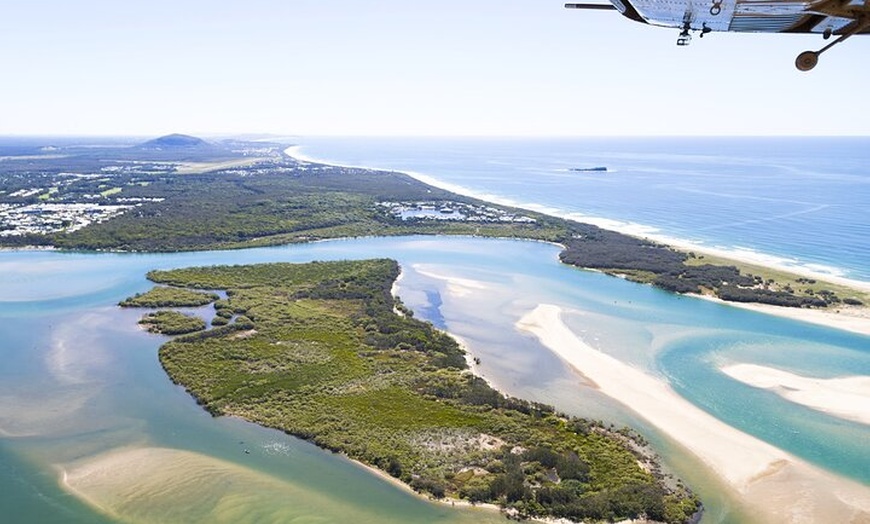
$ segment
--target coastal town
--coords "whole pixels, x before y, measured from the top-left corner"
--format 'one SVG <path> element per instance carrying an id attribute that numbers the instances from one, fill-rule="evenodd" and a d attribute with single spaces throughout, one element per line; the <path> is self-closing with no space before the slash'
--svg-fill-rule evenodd
<path id="1" fill-rule="evenodd" d="M 149 190 L 149 186 L 175 176 L 190 176 L 205 172 L 220 171 L 228 175 L 239 174 L 248 176 L 271 172 L 291 172 L 295 167 L 295 162 L 281 154 L 278 146 L 265 144 L 257 147 L 233 143 L 217 146 L 193 137 L 172 135 L 142 144 L 102 149 L 75 146 L 12 150 L 0 158 L 0 240 L 75 232 L 94 224 L 105 222 L 145 205 L 164 201 L 165 197 Z"/>
<path id="2" fill-rule="evenodd" d="M 0 182 L 0 237 L 13 237 L 27 235 L 44 235 L 63 232 L 74 232 L 92 224 L 106 221 L 147 203 L 164 201 L 163 197 L 152 197 L 134 194 L 127 188 L 148 186 L 149 182 L 137 177 L 154 176 L 154 172 L 137 170 L 130 167 L 109 166 L 101 168 L 101 173 L 85 174 L 63 172 L 54 174 L 42 172 L 34 174 L 23 173 L 7 174 Z"/>
<path id="3" fill-rule="evenodd" d="M 93 224 L 100 224 L 130 212 L 149 213 L 147 205 L 162 202 L 177 192 L 185 180 L 205 174 L 244 179 L 261 176 L 316 176 L 323 172 L 350 176 L 356 171 L 371 174 L 370 170 L 331 166 L 294 159 L 284 154 L 281 146 L 264 144 L 252 149 L 250 144 L 233 144 L 225 150 L 194 138 L 171 135 L 133 148 L 130 152 L 120 149 L 113 150 L 114 156 L 64 155 L 69 152 L 56 148 L 38 155 L 26 151 L 0 158 L 0 238 L 19 244 L 29 239 L 79 231 Z M 385 219 L 409 223 L 440 222 L 517 225 L 535 225 L 538 219 L 512 210 L 481 203 L 437 198 L 434 194 L 432 200 L 379 201 L 371 205 Z"/>
<path id="4" fill-rule="evenodd" d="M 405 221 L 424 220 L 474 222 L 493 223 L 505 223 L 532 224 L 537 221 L 533 218 L 486 205 L 480 205 L 451 201 L 417 201 L 413 202 L 378 202 L 377 207 L 383 210 L 391 217 Z"/>
<path id="5" fill-rule="evenodd" d="M 44 203 L 25 205 L 4 204 L 0 203 L 0 236 L 18 236 L 28 234 L 46 234 L 66 231 L 71 232 L 84 228 L 93 223 L 99 223 L 117 216 L 132 208 L 138 204 L 126 205 L 119 205 L 92 203 Z"/>

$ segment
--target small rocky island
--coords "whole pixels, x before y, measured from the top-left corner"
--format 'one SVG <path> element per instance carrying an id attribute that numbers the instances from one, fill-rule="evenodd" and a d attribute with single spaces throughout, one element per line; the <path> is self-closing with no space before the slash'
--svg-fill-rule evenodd
<path id="1" fill-rule="evenodd" d="M 608 168 L 605 166 L 594 166 L 596 167 L 574 168 L 569 169 L 575 172 L 607 172 Z"/>

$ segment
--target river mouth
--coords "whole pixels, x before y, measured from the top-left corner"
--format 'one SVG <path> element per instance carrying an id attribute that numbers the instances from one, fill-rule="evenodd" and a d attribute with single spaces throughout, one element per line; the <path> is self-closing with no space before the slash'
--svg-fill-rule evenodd
<path id="1" fill-rule="evenodd" d="M 231 519 L 250 505 L 264 508 L 263 518 L 293 518 L 385 522 L 476 521 L 499 518 L 497 514 L 463 511 L 431 504 L 382 481 L 349 461 L 277 432 L 235 420 L 208 416 L 185 392 L 170 382 L 157 361 L 156 351 L 166 338 L 146 333 L 135 324 L 140 313 L 115 307 L 116 302 L 151 286 L 143 277 L 148 270 L 200 265 L 381 257 L 396 257 L 404 271 L 397 292 L 407 306 L 459 336 L 480 361 L 477 371 L 506 393 L 551 404 L 568 413 L 638 426 L 666 456 L 666 462 L 679 474 L 701 467 L 633 413 L 589 386 L 542 345 L 513 327 L 517 320 L 540 303 L 557 303 L 582 313 L 565 321 L 599 349 L 672 383 L 683 396 L 727 420 L 731 394 L 750 402 L 762 394 L 771 425 L 799 424 L 802 432 L 817 432 L 797 448 L 830 439 L 832 451 L 806 459 L 854 479 L 849 467 L 869 472 L 860 444 L 870 437 L 866 425 L 828 420 L 778 397 L 728 379 L 717 370 L 722 359 L 781 367 L 799 339 L 803 374 L 838 375 L 842 370 L 870 374 L 866 338 L 809 326 L 673 295 L 605 276 L 562 266 L 556 261 L 557 247 L 539 243 L 465 238 L 413 238 L 344 240 L 297 246 L 226 252 L 136 255 L 9 251 L 0 253 L 0 263 L 15 263 L 17 277 L 29 283 L 25 300 L 0 301 L 4 367 L 0 372 L 0 432 L 4 450 L 20 458 L 21 467 L 0 473 L 0 486 L 40 494 L 41 505 L 51 508 L 44 522 L 92 521 L 101 514 L 114 521 L 211 520 Z M 688 480 L 699 489 L 713 521 L 728 521 L 740 513 L 731 499 L 714 496 L 717 484 L 712 474 L 694 472 Z M 34 508 L 12 506 L 27 521 Z M 193 499 L 207 500 L 209 508 L 191 509 Z M 103 282 L 92 290 L 82 283 Z M 147 506 L 161 499 L 159 510 Z M 767 350 L 759 359 L 758 346 Z"/>

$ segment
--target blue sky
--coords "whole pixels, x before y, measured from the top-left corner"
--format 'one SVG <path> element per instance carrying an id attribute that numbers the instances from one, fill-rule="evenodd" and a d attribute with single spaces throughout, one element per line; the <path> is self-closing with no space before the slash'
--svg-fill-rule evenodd
<path id="1" fill-rule="evenodd" d="M 675 46 L 676 31 L 637 24 L 612 12 L 568 11 L 556 0 L 304 0 L 34 1 L 4 3 L 0 8 L 0 135 L 49 134 L 154 135 L 175 132 L 202 134 L 263 132 L 290 135 L 645 135 L 870 134 L 870 98 L 864 93 L 870 84 L 870 37 L 856 37 L 826 53 L 813 73 L 799 73 L 792 64 L 798 52 L 821 47 L 821 37 L 796 35 L 712 34 L 684 49 Z"/>

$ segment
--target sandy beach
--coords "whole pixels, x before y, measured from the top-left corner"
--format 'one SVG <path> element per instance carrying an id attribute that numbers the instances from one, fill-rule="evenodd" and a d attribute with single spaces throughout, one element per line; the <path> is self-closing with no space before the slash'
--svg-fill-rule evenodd
<path id="1" fill-rule="evenodd" d="M 870 293 L 870 282 L 851 279 L 829 271 L 795 264 L 781 258 L 749 250 L 732 248 L 728 249 L 705 246 L 700 246 L 695 243 L 669 237 L 650 235 L 649 238 L 679 249 L 683 251 L 709 255 L 723 258 L 746 264 L 778 270 L 796 275 L 828 282 Z"/>
<path id="2" fill-rule="evenodd" d="M 870 488 L 827 472 L 758 439 L 729 426 L 703 411 L 678 395 L 664 382 L 593 348 L 576 336 L 561 320 L 562 309 L 554 305 L 540 305 L 517 323 L 517 327 L 536 336 L 540 342 L 597 385 L 603 393 L 629 407 L 695 455 L 731 486 L 760 522 L 870 522 Z"/>
<path id="3" fill-rule="evenodd" d="M 773 368 L 751 364 L 736 364 L 722 367 L 722 371 L 733 378 L 750 386 L 771 390 L 788 400 L 838 417 L 870 425 L 870 376 L 856 376 L 825 379 L 801 376 Z"/>
<path id="4" fill-rule="evenodd" d="M 819 325 L 870 336 L 870 307 L 844 307 L 834 310 L 830 310 L 784 307 L 766 304 L 730 302 L 706 295 L 691 295 L 707 300 L 734 307 L 742 308 L 761 313 Z"/>
<path id="5" fill-rule="evenodd" d="M 870 306 L 844 306 L 821 309 L 786 307 L 757 303 L 745 303 L 725 301 L 708 295 L 693 295 L 716 302 L 757 312 L 824 326 L 870 336 Z M 846 287 L 862 292 L 870 292 L 870 282 L 860 281 L 800 266 L 790 265 L 778 258 L 747 250 L 722 249 L 700 246 L 677 239 L 647 235 L 635 234 L 676 248 L 683 251 L 714 256 L 733 262 L 763 267 Z M 622 231 L 627 234 L 634 233 Z"/>

